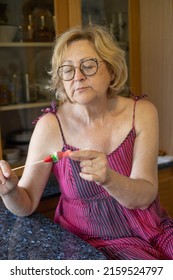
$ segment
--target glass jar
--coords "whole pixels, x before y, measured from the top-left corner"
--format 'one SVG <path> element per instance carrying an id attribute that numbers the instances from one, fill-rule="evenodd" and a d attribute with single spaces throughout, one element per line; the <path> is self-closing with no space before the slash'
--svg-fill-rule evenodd
<path id="1" fill-rule="evenodd" d="M 0 104 L 1 106 L 6 105 L 8 105 L 10 102 L 10 92 L 8 88 L 7 84 L 4 84 L 6 83 L 0 81 Z"/>
<path id="2" fill-rule="evenodd" d="M 49 42 L 53 40 L 54 34 L 54 30 L 53 17 L 50 11 L 46 9 L 41 9 L 37 8 L 32 12 L 33 24 L 34 28 L 33 33 L 33 41 L 40 42 Z"/>

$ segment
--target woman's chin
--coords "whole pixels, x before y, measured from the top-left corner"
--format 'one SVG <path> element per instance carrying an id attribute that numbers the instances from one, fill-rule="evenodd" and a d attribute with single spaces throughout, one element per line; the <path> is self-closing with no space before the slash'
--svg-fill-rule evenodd
<path id="1" fill-rule="evenodd" d="M 75 103 L 82 104 L 89 104 L 93 102 L 94 102 L 95 98 L 95 96 L 87 94 L 88 95 L 84 94 L 80 94 L 77 96 L 75 96 L 74 101 Z"/>

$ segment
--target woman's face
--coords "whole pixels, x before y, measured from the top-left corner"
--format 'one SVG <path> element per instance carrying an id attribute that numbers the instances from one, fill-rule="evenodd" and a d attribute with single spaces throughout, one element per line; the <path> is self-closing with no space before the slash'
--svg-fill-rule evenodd
<path id="1" fill-rule="evenodd" d="M 104 61 L 100 58 L 90 42 L 86 40 L 80 40 L 74 42 L 69 45 L 65 57 L 64 61 L 62 65 L 71 65 L 75 67 L 75 74 L 73 79 L 69 81 L 62 81 L 67 95 L 71 102 L 82 104 L 86 104 L 95 100 L 99 98 L 102 98 L 106 96 L 108 87 L 109 87 L 110 83 L 114 77 L 114 74 L 109 72 Z M 82 62 L 89 59 L 92 59 L 95 58 L 99 61 L 98 66 L 98 71 L 92 76 L 87 76 L 82 73 L 79 68 L 81 63 Z"/>

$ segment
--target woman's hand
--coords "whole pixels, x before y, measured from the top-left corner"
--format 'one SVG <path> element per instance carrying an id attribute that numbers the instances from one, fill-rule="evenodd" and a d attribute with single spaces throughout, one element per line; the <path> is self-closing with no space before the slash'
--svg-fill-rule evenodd
<path id="1" fill-rule="evenodd" d="M 73 160 L 78 161 L 80 161 L 81 170 L 80 177 L 84 179 L 90 181 L 94 181 L 99 184 L 102 185 L 106 185 L 110 178 L 111 169 L 110 169 L 106 155 L 104 153 L 92 150 L 79 150 L 81 151 L 76 151 L 69 153 L 69 157 Z"/>
<path id="2" fill-rule="evenodd" d="M 9 162 L 3 161 L 5 160 L 0 160 L 0 195 L 2 196 L 7 194 L 13 190 L 17 185 L 18 181 L 18 179 L 17 175 L 13 172 L 12 172 L 10 167 L 8 163 Z"/>

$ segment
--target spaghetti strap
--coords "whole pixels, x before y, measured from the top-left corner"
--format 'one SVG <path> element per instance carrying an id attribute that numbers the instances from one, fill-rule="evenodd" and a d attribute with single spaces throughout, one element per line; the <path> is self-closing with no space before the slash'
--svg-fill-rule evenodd
<path id="1" fill-rule="evenodd" d="M 144 95 L 137 96 L 132 93 L 131 92 L 131 97 L 132 97 L 134 101 L 133 114 L 132 126 L 134 129 L 135 123 L 135 115 L 136 105 L 137 101 L 143 99 L 147 98 L 147 95 L 143 94 Z"/>
<path id="2" fill-rule="evenodd" d="M 66 142 L 62 128 L 60 121 L 57 115 L 55 115 L 57 119 L 59 126 L 61 134 L 63 140 L 63 144 L 66 144 Z"/>
<path id="3" fill-rule="evenodd" d="M 55 101 L 52 101 L 51 104 L 51 106 L 47 108 L 42 109 L 41 112 L 42 112 L 41 116 L 40 116 L 31 123 L 35 125 L 38 122 L 40 118 L 42 118 L 45 114 L 50 113 L 54 114 L 58 122 L 59 126 L 63 141 L 64 144 L 66 144 L 65 138 L 63 132 L 61 124 L 59 119 L 56 113 L 57 113 L 57 105 Z"/>
<path id="4" fill-rule="evenodd" d="M 39 116 L 33 121 L 32 122 L 33 125 L 35 125 L 39 120 L 40 119 L 46 114 L 48 113 L 52 113 L 56 115 L 57 109 L 57 105 L 55 101 L 52 101 L 51 103 L 51 107 L 44 108 L 40 111 L 43 113 Z"/>
<path id="5" fill-rule="evenodd" d="M 132 126 L 132 128 L 135 128 L 135 116 L 136 104 L 137 100 L 136 99 L 134 100 L 133 113 Z"/>

